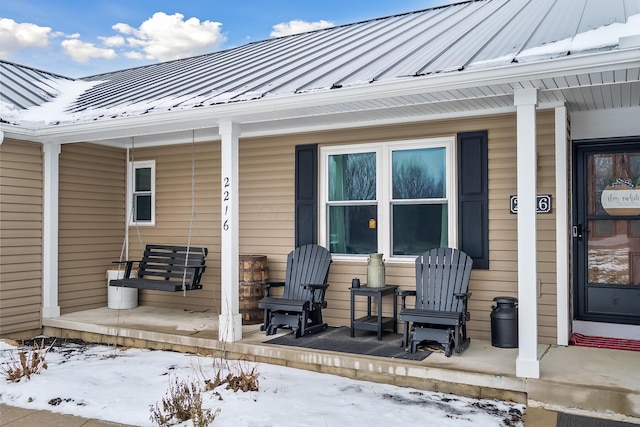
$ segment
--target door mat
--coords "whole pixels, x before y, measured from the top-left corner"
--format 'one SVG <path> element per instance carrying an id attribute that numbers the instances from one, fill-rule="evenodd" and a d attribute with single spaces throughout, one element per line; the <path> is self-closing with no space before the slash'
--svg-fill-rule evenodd
<path id="1" fill-rule="evenodd" d="M 625 339 L 619 338 L 611 338 L 595 336 L 590 336 L 577 333 L 573 333 L 570 339 L 570 343 L 571 345 L 587 347 L 614 349 L 621 350 L 640 351 L 640 340 Z"/>
<path id="2" fill-rule="evenodd" d="M 632 427 L 631 423 L 613 420 L 594 418 L 563 413 L 559 413 L 557 419 L 556 427 Z"/>
<path id="3" fill-rule="evenodd" d="M 330 327 L 322 332 L 301 337 L 296 339 L 292 333 L 267 341 L 265 343 L 320 350 L 375 356 L 409 360 L 424 360 L 431 352 L 427 350 L 418 350 L 413 354 L 401 347 L 402 335 L 394 333 L 384 333 L 381 340 L 377 341 L 377 334 L 373 332 L 356 331 L 355 337 L 350 337 L 350 327 Z"/>

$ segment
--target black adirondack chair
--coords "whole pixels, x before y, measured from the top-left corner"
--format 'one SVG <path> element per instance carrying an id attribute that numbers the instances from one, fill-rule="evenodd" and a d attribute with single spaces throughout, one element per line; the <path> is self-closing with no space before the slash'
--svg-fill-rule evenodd
<path id="1" fill-rule="evenodd" d="M 259 303 L 259 308 L 264 309 L 264 324 L 260 327 L 269 335 L 275 334 L 278 327 L 289 326 L 293 331 L 296 338 L 326 329 L 328 325 L 322 321 L 322 309 L 326 307 L 325 294 L 328 286 L 327 281 L 331 257 L 327 249 L 319 245 L 309 244 L 297 248 L 288 255 L 285 282 L 265 282 L 266 291 L 265 296 Z M 282 297 L 275 297 L 270 295 L 270 289 L 277 286 L 284 286 Z"/>
<path id="2" fill-rule="evenodd" d="M 416 291 L 399 291 L 402 298 L 401 309 L 399 317 L 404 324 L 403 346 L 410 345 L 410 351 L 415 352 L 419 343 L 423 341 L 437 341 L 443 346 L 447 357 L 451 356 L 453 348 L 458 354 L 469 345 L 470 340 L 467 336 L 466 323 L 470 318 L 467 308 L 467 302 L 469 297 L 468 286 L 473 261 L 467 254 L 459 250 L 450 248 L 437 248 L 429 251 L 416 258 Z M 406 298 L 409 294 L 415 296 L 415 308 L 406 308 Z M 409 343 L 409 334 L 411 338 Z"/>

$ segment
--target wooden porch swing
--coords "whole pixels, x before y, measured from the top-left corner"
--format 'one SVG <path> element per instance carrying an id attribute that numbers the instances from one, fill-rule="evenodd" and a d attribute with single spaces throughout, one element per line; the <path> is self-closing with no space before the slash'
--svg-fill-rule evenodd
<path id="1" fill-rule="evenodd" d="M 198 224 L 195 206 L 195 132 L 192 130 L 192 163 L 191 186 L 191 216 L 188 237 L 186 246 L 182 246 L 151 244 L 146 245 L 142 259 L 138 260 L 123 260 L 127 241 L 127 235 L 123 244 L 119 261 L 114 261 L 120 267 L 124 265 L 124 278 L 109 281 L 110 286 L 144 289 L 173 292 L 183 291 L 183 296 L 186 291 L 202 289 L 201 279 L 204 272 L 208 249 L 204 247 L 191 247 L 192 228 L 195 222 L 201 245 L 202 241 Z M 134 263 L 138 263 L 138 272 L 137 277 L 130 277 Z M 140 246 L 144 246 L 141 237 L 137 222 L 135 224 Z M 132 137 L 132 162 L 134 158 L 135 143 Z M 132 202 L 129 219 L 133 218 L 134 206 Z"/>

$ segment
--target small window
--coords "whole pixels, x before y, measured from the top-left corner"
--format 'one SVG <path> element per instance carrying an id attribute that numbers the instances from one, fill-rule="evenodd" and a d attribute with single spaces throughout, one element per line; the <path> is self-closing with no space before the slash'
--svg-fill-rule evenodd
<path id="1" fill-rule="evenodd" d="M 155 225 L 155 161 L 140 161 L 130 163 L 127 187 L 128 191 L 128 213 L 130 225 Z"/>

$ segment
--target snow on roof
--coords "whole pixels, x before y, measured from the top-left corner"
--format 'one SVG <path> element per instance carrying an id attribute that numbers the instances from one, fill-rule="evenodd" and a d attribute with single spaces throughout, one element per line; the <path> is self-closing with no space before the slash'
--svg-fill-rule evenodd
<path id="1" fill-rule="evenodd" d="M 43 88 L 43 97 L 44 101 L 38 105 L 34 105 L 24 109 L 16 108 L 15 104 L 3 101 L 0 101 L 0 116 L 3 121 L 12 122 L 18 122 L 23 125 L 48 125 L 60 123 L 60 121 L 71 122 L 83 120 L 86 116 L 70 113 L 65 111 L 84 93 L 101 82 L 88 82 L 80 80 L 72 80 L 53 78 L 46 83 L 46 88 L 50 91 L 46 95 Z M 34 86 L 44 86 L 43 82 L 35 82 Z"/>
<path id="2" fill-rule="evenodd" d="M 3 84 L 0 118 L 11 123 L 42 122 L 46 124 L 67 123 L 117 117 L 135 116 L 156 111 L 167 111 L 335 89 L 446 72 L 463 72 L 468 69 L 487 68 L 508 65 L 512 63 L 538 61 L 597 50 L 617 48 L 619 37 L 640 35 L 640 0 L 562 0 L 474 0 L 465 2 L 252 43 L 220 52 L 93 76 L 75 81 L 42 72 L 36 73 L 31 85 L 18 86 L 16 92 L 35 91 L 44 84 L 52 88 L 44 95 L 26 104 L 18 104 L 4 94 L 7 84 Z M 3 80 L 7 69 L 20 66 L 0 61 Z M 15 82 L 9 81 L 8 86 L 15 90 Z"/>
<path id="3" fill-rule="evenodd" d="M 0 119 L 10 122 L 18 119 L 23 110 L 46 103 L 53 100 L 61 94 L 61 87 L 69 83 L 73 83 L 73 79 L 24 66 L 0 60 Z"/>

